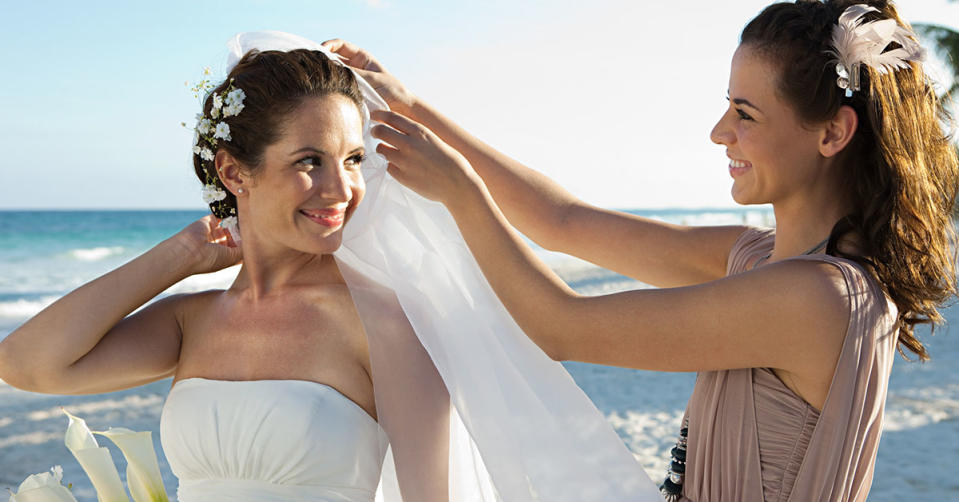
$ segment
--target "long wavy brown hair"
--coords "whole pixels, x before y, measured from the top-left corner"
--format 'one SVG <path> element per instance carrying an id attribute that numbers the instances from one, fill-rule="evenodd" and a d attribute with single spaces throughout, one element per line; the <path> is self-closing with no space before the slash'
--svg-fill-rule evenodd
<path id="1" fill-rule="evenodd" d="M 779 69 L 778 93 L 809 124 L 820 123 L 835 116 L 841 106 L 849 105 L 858 113 L 859 125 L 854 137 L 838 159 L 843 168 L 843 189 L 854 210 L 834 225 L 827 247 L 827 253 L 856 261 L 875 276 L 899 310 L 899 353 L 913 352 L 921 361 L 929 358 L 926 348 L 914 333 L 916 324 L 940 324 L 943 320 L 939 310 L 956 292 L 956 234 L 952 214 L 959 185 L 959 161 L 953 138 L 952 120 L 920 63 L 910 63 L 910 68 L 883 74 L 868 66 L 862 66 L 861 89 L 848 98 L 837 84 L 834 55 L 830 54 L 832 31 L 842 13 L 852 4 L 867 4 L 880 10 L 866 15 L 865 20 L 892 19 L 905 28 L 892 2 L 881 0 L 801 0 L 770 5 L 745 27 L 740 40 L 768 57 Z M 838 244 L 847 237 L 856 243 L 856 253 L 840 250 Z"/>

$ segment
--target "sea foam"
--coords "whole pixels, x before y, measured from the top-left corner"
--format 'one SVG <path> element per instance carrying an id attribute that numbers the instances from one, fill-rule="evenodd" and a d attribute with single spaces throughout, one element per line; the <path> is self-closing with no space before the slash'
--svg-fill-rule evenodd
<path id="1" fill-rule="evenodd" d="M 123 253 L 126 248 L 119 246 L 112 247 L 106 247 L 84 248 L 71 250 L 68 254 L 75 259 L 82 261 L 99 261 L 107 257 Z"/>
<path id="2" fill-rule="evenodd" d="M 959 419 L 959 383 L 949 383 L 938 386 L 894 392 L 888 394 L 883 427 L 884 431 L 903 431 L 921 428 L 940 422 Z"/>
<path id="3" fill-rule="evenodd" d="M 14 301 L 0 302 L 0 318 L 25 320 L 35 315 L 58 299 L 60 297 L 54 296 L 48 296 L 35 300 L 31 300 L 19 299 Z"/>

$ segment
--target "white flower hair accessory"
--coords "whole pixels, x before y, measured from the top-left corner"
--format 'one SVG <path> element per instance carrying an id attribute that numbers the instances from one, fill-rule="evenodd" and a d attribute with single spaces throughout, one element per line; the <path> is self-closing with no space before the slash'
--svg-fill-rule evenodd
<path id="1" fill-rule="evenodd" d="M 196 115 L 195 137 L 192 152 L 199 160 L 205 179 L 201 192 L 202 201 L 209 205 L 213 214 L 221 220 L 220 226 L 229 230 L 235 242 L 239 242 L 239 236 L 236 209 L 223 202 L 227 197 L 227 193 L 218 177 L 214 166 L 215 152 L 219 141 L 232 141 L 230 126 L 226 121 L 227 118 L 236 116 L 244 109 L 245 91 L 234 86 L 232 78 L 224 91 L 213 92 L 216 87 L 208 77 L 211 73 L 210 68 L 204 68 L 204 79 L 194 85 L 191 89 L 196 97 L 212 92 L 210 116 L 200 113 Z M 180 123 L 185 127 L 186 123 Z"/>
<path id="2" fill-rule="evenodd" d="M 226 106 L 223 110 L 224 117 L 236 116 L 241 112 L 244 107 L 243 102 L 246 96 L 242 89 L 237 88 L 227 94 L 225 101 Z"/>
<path id="3" fill-rule="evenodd" d="M 203 200 L 206 204 L 209 204 L 223 200 L 226 198 L 226 193 L 221 189 L 213 185 L 204 185 L 201 191 L 201 195 Z"/>
<path id="4" fill-rule="evenodd" d="M 231 141 L 230 130 L 229 125 L 225 122 L 219 122 L 216 127 L 214 134 L 214 138 L 218 139 L 222 139 L 227 141 Z"/>
<path id="5" fill-rule="evenodd" d="M 925 57 L 925 51 L 918 42 L 915 34 L 910 30 L 898 25 L 895 19 L 884 19 L 863 23 L 863 17 L 870 12 L 880 12 L 877 8 L 862 4 L 856 4 L 847 8 L 840 17 L 837 24 L 833 29 L 831 54 L 836 56 L 837 85 L 846 91 L 846 97 L 851 97 L 854 91 L 860 91 L 861 65 L 865 64 L 875 69 L 881 74 L 909 67 L 908 61 L 922 61 Z M 893 41 L 901 47 L 888 51 L 884 51 Z"/>

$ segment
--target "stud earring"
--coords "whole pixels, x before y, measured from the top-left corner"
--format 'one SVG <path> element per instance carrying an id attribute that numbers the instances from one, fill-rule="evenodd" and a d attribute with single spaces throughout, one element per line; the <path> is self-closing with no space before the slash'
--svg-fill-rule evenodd
<path id="1" fill-rule="evenodd" d="M 244 193 L 244 189 L 242 188 L 238 188 L 237 192 L 239 193 L 237 194 L 242 194 Z"/>

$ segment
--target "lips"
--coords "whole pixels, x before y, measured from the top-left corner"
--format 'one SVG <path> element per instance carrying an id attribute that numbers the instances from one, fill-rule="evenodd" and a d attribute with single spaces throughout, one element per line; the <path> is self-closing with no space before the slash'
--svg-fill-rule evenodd
<path id="1" fill-rule="evenodd" d="M 327 208 L 325 209 L 309 209 L 299 210 L 300 213 L 312 221 L 321 225 L 331 228 L 336 228 L 342 226 L 345 218 L 345 208 Z"/>
<path id="2" fill-rule="evenodd" d="M 729 168 L 729 172 L 732 177 L 738 176 L 744 173 L 749 170 L 752 166 L 752 164 L 746 161 L 738 160 L 734 159 L 730 159 Z"/>

